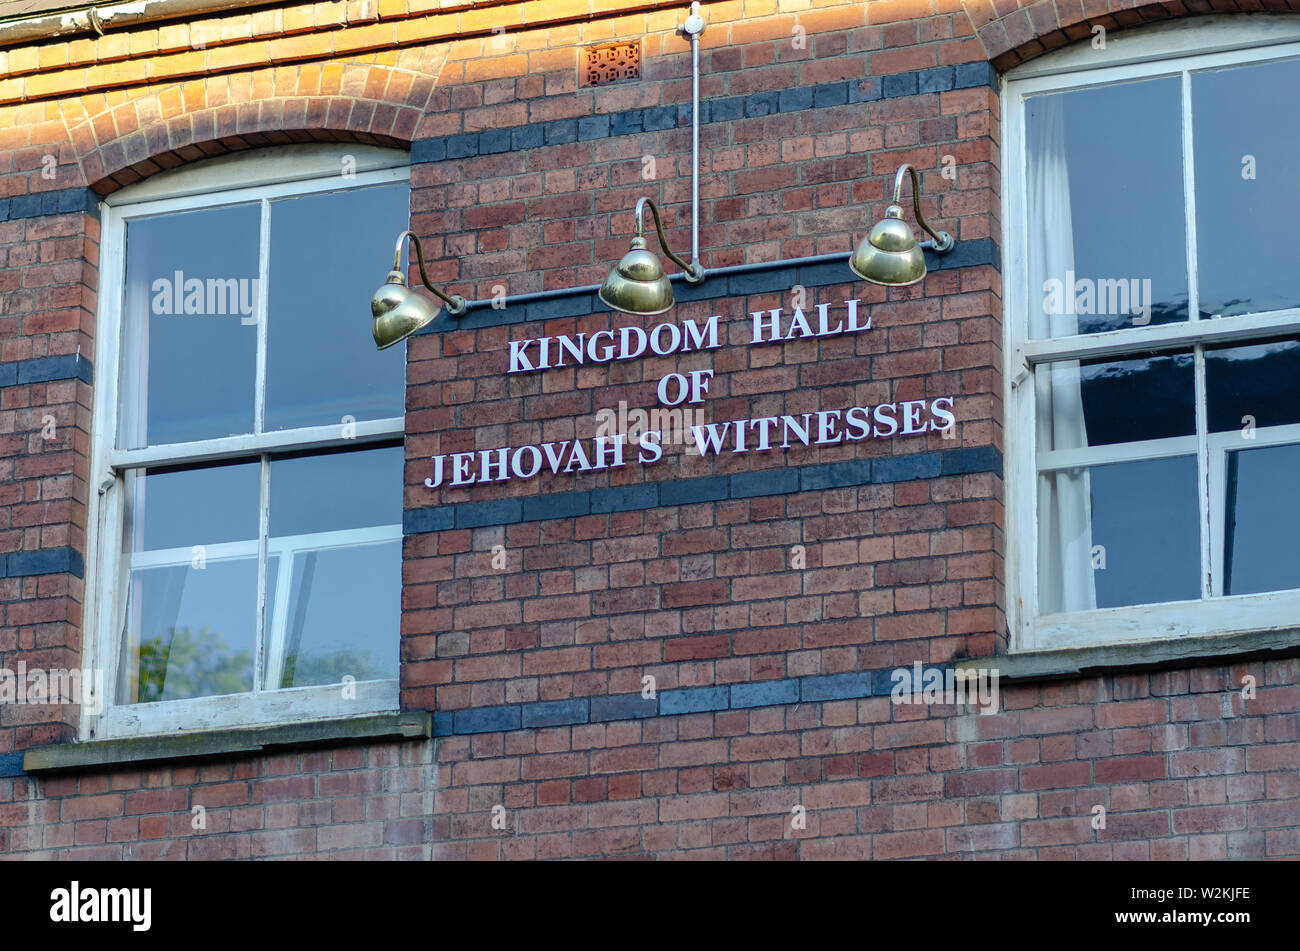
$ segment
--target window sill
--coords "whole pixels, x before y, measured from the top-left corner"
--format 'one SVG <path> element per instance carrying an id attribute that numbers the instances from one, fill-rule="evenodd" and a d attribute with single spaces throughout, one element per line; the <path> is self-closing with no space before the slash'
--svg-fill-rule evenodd
<path id="1" fill-rule="evenodd" d="M 167 735 L 156 735 L 55 744 L 26 750 L 23 757 L 23 770 L 30 774 L 68 772 L 123 765 L 137 765 L 162 761 L 190 760 L 302 747 L 393 740 L 430 738 L 432 734 L 432 715 L 424 710 L 359 717 L 309 721 L 285 725 L 204 731 Z"/>
<path id="2" fill-rule="evenodd" d="M 1126 643 L 1077 648 L 1023 652 L 957 660 L 954 665 L 957 670 L 981 668 L 997 670 L 1000 683 L 1028 683 L 1102 674 L 1196 666 L 1264 658 L 1271 659 L 1300 655 L 1300 627 L 1260 632 L 1218 636 L 1189 637 L 1142 643 Z"/>

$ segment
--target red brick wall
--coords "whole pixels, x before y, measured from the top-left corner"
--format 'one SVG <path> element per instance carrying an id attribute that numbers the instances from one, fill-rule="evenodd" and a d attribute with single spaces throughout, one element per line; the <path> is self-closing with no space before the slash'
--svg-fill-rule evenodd
<path id="1" fill-rule="evenodd" d="M 22 778 L 0 779 L 0 854 L 38 859 L 116 860 L 204 860 L 266 858 L 429 859 L 433 776 L 429 744 L 404 743 L 325 749 L 68 775 L 43 779 Z"/>
<path id="2" fill-rule="evenodd" d="M 1300 852 L 1300 735 L 1296 721 L 1300 664 L 1292 661 L 1091 679 L 1002 689 L 1003 713 L 955 716 L 952 708 L 896 706 L 886 697 L 636 720 L 438 740 L 441 782 L 435 800 L 436 859 L 610 856 L 793 859 L 993 858 L 1075 860 L 1196 860 L 1293 856 Z M 1257 697 L 1243 705 L 1238 684 L 1246 672 L 1258 679 Z M 507 832 L 492 830 L 490 809 L 499 802 L 507 808 Z M 806 829 L 793 830 L 791 809 L 798 804 L 806 809 Z M 1105 829 L 1094 829 L 1097 805 L 1105 809 Z"/>
<path id="3" fill-rule="evenodd" d="M 480 709 L 635 694 L 648 673 L 661 691 L 762 683 L 986 655 L 1005 644 L 1001 477 L 982 472 L 413 534 L 404 549 L 403 705 L 436 711 L 447 732 L 431 744 L 385 744 L 53 777 L 0 777 L 0 854 L 48 857 L 493 857 L 573 856 L 1193 858 L 1300 855 L 1296 660 L 1004 687 L 998 716 L 894 705 L 880 696 L 476 733 L 457 732 L 456 715 Z M 626 12 L 590 19 L 585 4 L 532 0 L 434 12 L 409 4 L 305 4 L 0 51 L 0 203 L 89 188 L 101 194 L 202 156 L 292 141 L 429 142 L 690 102 L 683 3 L 626 2 Z M 859 283 L 808 287 L 809 302 L 862 298 L 875 328 L 861 336 L 747 347 L 749 310 L 790 306 L 789 290 L 679 303 L 668 319 L 722 317 L 726 345 L 711 353 L 506 377 L 508 340 L 626 325 L 603 314 L 423 334 L 408 345 L 408 510 L 872 457 L 1002 449 L 1000 273 L 991 260 L 932 273 L 920 287 L 888 292 Z M 899 162 L 922 169 L 925 213 L 967 248 L 999 240 L 999 103 L 994 88 L 976 85 L 704 124 L 701 247 L 708 267 L 848 250 L 880 213 Z M 647 194 L 662 203 L 673 247 L 689 247 L 689 129 L 680 127 L 415 164 L 411 216 L 438 278 L 470 298 L 596 283 L 626 250 L 634 201 Z M 707 102 L 989 62 L 1003 68 L 1106 26 L 1213 9 L 1189 4 L 991 4 L 982 0 L 837 0 L 794 13 L 778 0 L 707 2 L 701 92 Z M 657 466 L 434 493 L 424 487 L 429 455 L 594 434 L 599 409 L 656 407 L 653 382 L 675 368 L 717 371 L 704 410 L 709 421 L 955 395 L 959 438 L 924 436 L 713 462 L 669 452 Z M 0 555 L 84 557 L 92 386 L 74 377 L 22 383 L 18 369 L 0 397 Z M 99 231 L 93 214 L 62 211 L 0 222 L 0 366 L 94 352 Z M 0 577 L 0 664 L 75 667 L 81 652 L 83 583 L 77 570 Z M 75 736 L 76 709 L 0 706 L 0 755 Z M 594 90 L 577 84 L 582 45 L 641 37 L 643 78 Z M 208 830 L 191 829 L 193 806 L 207 807 Z M 1260 682 L 1256 699 L 1240 697 L 1245 672 Z M 793 806 L 806 808 L 807 828 L 791 829 Z M 506 547 L 506 569 L 491 567 L 493 545 Z M 945 154 L 955 159 L 956 181 L 939 174 Z M 803 545 L 806 568 L 791 568 L 792 546 Z M 57 420 L 54 440 L 40 437 L 47 413 Z M 1097 805 L 1108 810 L 1105 830 L 1090 824 Z"/>
<path id="4" fill-rule="evenodd" d="M 99 232 L 97 219 L 78 212 L 0 222 L 0 363 L 14 366 L 15 381 L 0 392 L 0 553 L 10 562 L 18 555 L 38 558 L 50 551 L 85 551 L 87 486 L 90 450 L 92 388 L 79 378 L 25 382 L 27 372 L 54 358 L 93 354 L 93 330 Z M 23 576 L 9 563 L 9 577 L 0 578 L 3 623 L 0 627 L 0 659 L 9 670 L 21 659 L 33 668 L 72 668 L 80 665 L 83 580 L 69 571 Z M 70 738 L 76 723 L 76 709 L 0 704 L 0 753 Z"/>

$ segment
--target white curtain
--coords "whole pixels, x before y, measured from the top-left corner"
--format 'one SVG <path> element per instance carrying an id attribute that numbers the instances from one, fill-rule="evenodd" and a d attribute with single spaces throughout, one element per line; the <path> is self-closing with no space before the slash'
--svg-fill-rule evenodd
<path id="1" fill-rule="evenodd" d="M 1078 334 L 1078 322 L 1073 307 L 1048 308 L 1047 280 L 1065 282 L 1074 269 L 1073 233 L 1065 129 L 1065 103 L 1061 94 L 1038 98 L 1027 126 L 1030 274 L 1030 334 L 1034 339 Z M 1086 610 L 1097 606 L 1092 567 L 1089 478 L 1086 468 L 1044 473 L 1038 477 L 1038 609 L 1040 613 Z M 1081 448 L 1087 444 L 1078 361 L 1064 361 L 1039 368 L 1035 376 L 1037 451 Z M 1073 300 L 1073 286 L 1064 286 L 1062 299 Z"/>

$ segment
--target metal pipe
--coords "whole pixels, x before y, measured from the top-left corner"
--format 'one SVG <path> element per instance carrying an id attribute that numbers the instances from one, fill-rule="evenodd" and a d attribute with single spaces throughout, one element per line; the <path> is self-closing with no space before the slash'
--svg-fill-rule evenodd
<path id="1" fill-rule="evenodd" d="M 671 250 L 663 230 L 660 214 L 654 201 L 647 197 L 640 198 L 635 207 L 635 238 L 644 238 L 643 210 L 648 206 L 652 212 L 661 248 L 667 257 L 674 263 L 683 269 L 686 280 L 693 284 L 702 282 L 705 276 L 704 271 L 697 261 L 689 264 Z"/>
<path id="2" fill-rule="evenodd" d="M 709 277 L 732 275 L 779 269 L 784 267 L 805 266 L 848 261 L 851 252 L 834 253 L 780 260 L 772 262 L 757 262 L 716 268 L 707 272 Z M 602 285 L 594 284 L 577 287 L 557 289 L 513 295 L 505 298 L 494 298 L 466 301 L 466 311 L 495 306 L 499 308 L 514 304 L 523 304 L 596 293 Z M 669 275 L 669 280 L 675 282 L 689 282 L 689 275 L 685 272 Z M 850 273 L 846 278 L 846 283 L 851 282 L 853 278 Z"/>
<path id="3" fill-rule="evenodd" d="M 932 250 L 939 254 L 950 252 L 956 241 L 946 232 L 936 232 L 925 220 L 922 214 L 920 202 L 920 187 L 919 174 L 913 165 L 905 163 L 896 172 L 893 194 L 893 205 L 900 205 L 902 186 L 906 175 L 910 175 L 915 218 L 922 229 L 933 237 L 933 241 L 924 241 L 919 245 L 924 249 Z"/>
<path id="4" fill-rule="evenodd" d="M 449 314 L 459 316 L 465 314 L 467 302 L 460 295 L 448 295 L 432 283 L 428 278 L 420 240 L 416 234 L 408 229 L 399 234 L 396 242 L 392 274 L 403 277 L 400 267 L 403 243 L 408 237 L 415 251 L 420 276 L 425 287 L 443 301 Z"/>
<path id="5" fill-rule="evenodd" d="M 699 246 L 699 212 L 700 202 L 699 187 L 700 165 L 699 145 L 700 123 L 699 109 L 700 95 L 700 79 L 699 38 L 704 29 L 705 23 L 699 12 L 700 3 L 696 0 L 691 4 L 691 13 L 683 28 L 690 37 L 692 53 L 692 255 L 691 262 L 695 271 L 700 267 Z"/>

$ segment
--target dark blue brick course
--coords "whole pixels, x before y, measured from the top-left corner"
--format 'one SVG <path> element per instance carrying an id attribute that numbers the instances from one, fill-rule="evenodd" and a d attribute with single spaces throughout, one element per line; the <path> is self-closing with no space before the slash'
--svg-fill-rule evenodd
<path id="1" fill-rule="evenodd" d="M 527 302 L 525 319 L 529 321 L 557 319 L 567 317 L 585 316 L 593 312 L 597 298 L 592 293 L 568 297 L 559 297 Z"/>
<path id="2" fill-rule="evenodd" d="M 610 135 L 611 124 L 610 116 L 606 114 L 580 118 L 578 122 L 578 137 L 580 141 L 584 141 L 606 137 Z"/>
<path id="3" fill-rule="evenodd" d="M 93 383 L 93 369 L 90 361 L 75 354 L 69 354 L 24 360 L 14 364 L 17 368 L 17 384 L 25 384 L 75 379 L 80 379 L 88 384 Z"/>
<path id="4" fill-rule="evenodd" d="M 476 156 L 478 152 L 478 133 L 469 133 L 450 136 L 447 140 L 447 158 L 454 159 Z"/>
<path id="5" fill-rule="evenodd" d="M 991 64 L 987 62 L 974 62 L 955 66 L 955 81 L 954 88 L 960 89 L 977 87 L 986 85 L 996 89 L 998 85 L 997 73 Z"/>
<path id="6" fill-rule="evenodd" d="M 643 127 L 645 131 L 660 131 L 675 128 L 677 124 L 677 111 L 675 107 L 664 106 L 648 107 L 643 112 Z"/>
<path id="7" fill-rule="evenodd" d="M 12 197 L 10 204 L 10 218 L 15 219 L 36 217 L 57 212 L 58 202 L 57 196 L 52 193 L 39 193 Z"/>
<path id="8" fill-rule="evenodd" d="M 659 698 L 659 711 L 661 716 L 669 716 L 729 709 L 729 687 L 723 686 L 685 689 L 675 689 L 662 693 Z"/>
<path id="9" fill-rule="evenodd" d="M 26 775 L 22 767 L 23 757 L 23 753 L 9 753 L 5 754 L 0 754 L 0 777 L 20 777 Z"/>
<path id="10" fill-rule="evenodd" d="M 656 507 L 659 497 L 658 486 L 654 484 L 593 490 L 591 494 L 591 514 L 598 514 L 635 510 Z"/>
<path id="11" fill-rule="evenodd" d="M 796 267 L 782 267 L 776 269 L 729 275 L 727 279 L 730 296 L 741 296 L 790 289 L 796 282 Z M 849 280 L 853 277 L 850 271 Z"/>
<path id="12" fill-rule="evenodd" d="M 979 472 L 1002 473 L 1002 455 L 993 447 L 971 447 L 899 456 L 846 460 L 832 463 L 622 487 L 485 502 L 477 502 L 407 510 L 403 517 L 404 534 L 408 534 L 579 516 L 721 500 L 913 480 Z"/>
<path id="13" fill-rule="evenodd" d="M 542 125 L 530 125 L 511 129 L 513 150 L 522 150 L 540 147 L 544 142 L 544 133 Z"/>
<path id="14" fill-rule="evenodd" d="M 883 457 L 872 460 L 872 480 L 877 483 L 895 482 L 938 477 L 942 470 L 942 452 L 932 452 L 923 454 Z"/>
<path id="15" fill-rule="evenodd" d="M 723 476 L 660 483 L 660 504 L 666 506 L 688 504 L 726 499 L 729 491 L 728 478 Z"/>
<path id="16" fill-rule="evenodd" d="M 873 672 L 865 671 L 803 678 L 801 682 L 801 700 L 807 702 L 861 698 L 873 695 Z"/>
<path id="17" fill-rule="evenodd" d="M 767 470 L 736 474 L 730 477 L 730 498 L 742 498 L 793 493 L 799 490 L 799 470 L 795 468 Z"/>
<path id="18" fill-rule="evenodd" d="M 714 122 L 732 121 L 744 117 L 745 101 L 744 97 L 733 97 L 726 99 L 711 101 L 711 115 Z"/>
<path id="19" fill-rule="evenodd" d="M 954 69 L 950 66 L 944 66 L 920 71 L 917 78 L 919 92 L 924 94 L 949 91 L 953 88 L 954 78 Z"/>
<path id="20" fill-rule="evenodd" d="M 958 241 L 952 250 L 942 255 L 927 251 L 925 255 L 928 269 L 947 269 L 989 264 L 1000 268 L 1000 251 L 993 239 L 985 238 L 976 240 Z"/>
<path id="21" fill-rule="evenodd" d="M 778 103 L 779 111 L 786 112 L 799 111 L 812 108 L 814 104 L 814 87 L 800 86 L 789 89 L 781 90 L 778 95 Z"/>
<path id="22" fill-rule="evenodd" d="M 641 110 L 632 110 L 611 115 L 610 133 L 614 136 L 640 133 L 644 130 L 643 119 L 643 114 Z"/>
<path id="23" fill-rule="evenodd" d="M 790 679 L 732 685 L 731 690 L 731 707 L 737 709 L 793 703 L 799 700 L 800 687 L 798 680 Z"/>
<path id="24" fill-rule="evenodd" d="M 455 512 L 455 507 L 445 505 L 436 507 L 406 510 L 403 515 L 403 534 L 411 534 L 448 530 L 454 528 Z"/>
<path id="25" fill-rule="evenodd" d="M 849 83 L 849 98 L 851 103 L 858 103 L 876 101 L 882 98 L 883 94 L 882 85 L 879 78 L 871 78 Z"/>
<path id="26" fill-rule="evenodd" d="M 565 701 L 537 702 L 524 705 L 522 709 L 521 722 L 523 728 L 546 727 L 584 723 L 588 722 L 588 701 L 584 699 L 573 699 Z"/>
<path id="27" fill-rule="evenodd" d="M 824 84 L 813 87 L 813 108 L 819 108 L 830 107 L 847 104 L 849 99 L 849 91 L 850 83 L 846 81 L 836 83 Z"/>
<path id="28" fill-rule="evenodd" d="M 594 697 L 590 699 L 590 722 L 597 722 L 613 720 L 645 718 L 655 716 L 658 711 L 658 700 L 644 700 L 639 693 L 628 694 L 602 697 Z"/>
<path id="29" fill-rule="evenodd" d="M 851 273 L 847 282 L 844 275 L 851 252 L 844 252 L 842 260 L 825 262 L 817 264 L 802 265 L 798 267 L 798 274 L 797 283 L 806 287 L 851 283 L 857 280 Z"/>
<path id="30" fill-rule="evenodd" d="M 917 94 L 918 90 L 918 77 L 916 73 L 905 73 L 884 76 L 882 83 L 883 97 L 891 98 Z"/>
<path id="31" fill-rule="evenodd" d="M 411 160 L 412 164 L 443 161 L 447 158 L 446 138 L 436 138 L 416 141 L 411 144 Z"/>
<path id="32" fill-rule="evenodd" d="M 943 453 L 942 475 L 965 474 L 979 472 L 993 472 L 1002 475 L 1002 455 L 995 447 L 972 447 Z"/>
<path id="33" fill-rule="evenodd" d="M 67 547 L 12 553 L 6 557 L 5 572 L 6 577 L 20 577 L 42 575 L 65 572 L 70 572 L 78 577 L 84 577 L 84 560 L 81 554 Z"/>
<path id="34" fill-rule="evenodd" d="M 502 153 L 511 151 L 511 130 L 506 128 L 489 130 L 479 133 L 479 153 L 485 155 Z"/>
<path id="35" fill-rule="evenodd" d="M 745 97 L 745 117 L 760 117 L 777 113 L 779 106 L 779 93 L 774 91 L 751 94 Z"/>
<path id="36" fill-rule="evenodd" d="M 985 86 L 998 87 L 997 74 L 986 61 L 866 78 L 700 102 L 700 122 L 705 124 L 873 101 L 889 98 Z M 629 110 L 611 115 L 602 115 L 417 141 L 412 146 L 412 163 L 434 162 L 624 135 L 663 130 L 690 125 L 690 104 Z M 30 196 L 22 196 L 0 201 L 0 219 L 55 213 Z M 66 211 L 84 208 L 87 189 L 61 189 L 54 204 Z M 11 203 L 19 203 L 20 212 L 12 210 Z"/>
<path id="37" fill-rule="evenodd" d="M 869 484 L 872 480 L 871 460 L 861 459 L 804 467 L 799 470 L 801 478 L 801 490 L 807 491 Z"/>
<path id="38" fill-rule="evenodd" d="M 459 734 L 509 731 L 519 729 L 521 721 L 521 708 L 517 706 L 500 706 L 495 707 L 456 711 L 454 715 L 454 730 Z"/>
<path id="39" fill-rule="evenodd" d="M 556 493 L 524 499 L 522 521 L 537 521 L 586 515 L 590 513 L 590 492 L 574 492 L 570 493 Z"/>
<path id="40" fill-rule="evenodd" d="M 489 732 L 699 713 L 801 703 L 825 702 L 892 695 L 895 670 L 903 670 L 907 676 L 903 683 L 910 693 L 912 664 L 894 668 L 722 686 L 674 689 L 663 692 L 657 700 L 643 700 L 639 693 L 561 701 L 537 702 L 434 714 L 435 736 Z M 923 671 L 937 670 L 945 677 L 951 665 L 926 664 Z"/>
<path id="41" fill-rule="evenodd" d="M 545 145 L 569 144 L 578 141 L 578 127 L 576 119 L 567 119 L 550 122 L 545 125 Z"/>
<path id="42" fill-rule="evenodd" d="M 521 521 L 522 508 L 520 499 L 507 499 L 497 501 L 470 503 L 462 503 L 455 506 L 455 528 L 470 528 L 491 525 L 511 524 Z"/>
<path id="43" fill-rule="evenodd" d="M 900 668 L 891 668 L 873 672 L 873 691 L 876 696 L 886 696 L 890 694 L 894 688 L 894 684 L 893 675 L 895 670 Z"/>

